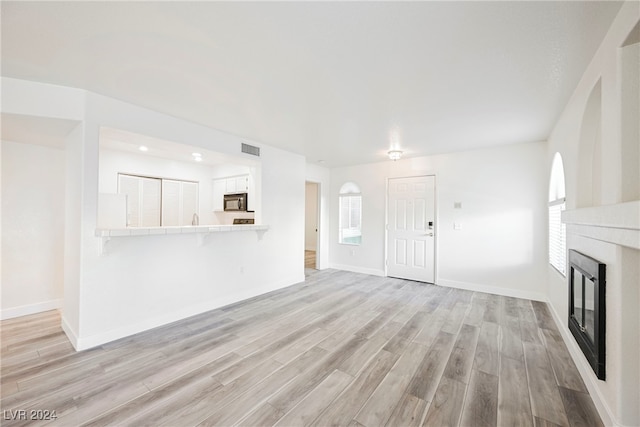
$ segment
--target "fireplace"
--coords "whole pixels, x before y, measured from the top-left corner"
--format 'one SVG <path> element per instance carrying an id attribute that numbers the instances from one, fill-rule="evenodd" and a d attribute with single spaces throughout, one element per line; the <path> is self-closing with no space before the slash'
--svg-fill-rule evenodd
<path id="1" fill-rule="evenodd" d="M 575 250 L 569 250 L 569 328 L 597 376 L 600 380 L 605 380 L 605 362 L 606 304 L 605 299 L 606 265 Z"/>

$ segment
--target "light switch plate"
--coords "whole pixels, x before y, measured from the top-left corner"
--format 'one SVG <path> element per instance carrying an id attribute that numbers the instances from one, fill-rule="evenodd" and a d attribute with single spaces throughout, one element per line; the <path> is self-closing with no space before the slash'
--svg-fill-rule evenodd
<path id="1" fill-rule="evenodd" d="M 460 223 L 454 223 L 454 230 L 461 230 L 462 228 L 462 224 Z"/>

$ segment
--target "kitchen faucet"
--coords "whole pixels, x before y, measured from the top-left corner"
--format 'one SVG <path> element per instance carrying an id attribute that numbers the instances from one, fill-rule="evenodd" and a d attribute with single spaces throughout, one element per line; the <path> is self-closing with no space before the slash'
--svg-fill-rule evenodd
<path id="1" fill-rule="evenodd" d="M 196 226 L 199 225 L 199 217 L 197 213 L 194 213 L 192 219 L 192 226 Z"/>

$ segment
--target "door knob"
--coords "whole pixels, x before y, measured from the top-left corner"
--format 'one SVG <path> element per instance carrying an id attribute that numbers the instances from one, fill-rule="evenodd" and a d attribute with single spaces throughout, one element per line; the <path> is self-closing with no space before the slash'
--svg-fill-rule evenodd
<path id="1" fill-rule="evenodd" d="M 434 237 L 432 236 L 434 236 L 434 233 L 430 232 L 432 233 L 427 233 L 426 236 Z"/>

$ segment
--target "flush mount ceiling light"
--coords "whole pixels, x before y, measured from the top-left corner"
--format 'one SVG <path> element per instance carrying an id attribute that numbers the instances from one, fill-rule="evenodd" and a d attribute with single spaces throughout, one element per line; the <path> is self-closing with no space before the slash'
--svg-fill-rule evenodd
<path id="1" fill-rule="evenodd" d="M 402 155 L 403 152 L 400 150 L 389 150 L 388 153 L 389 159 L 395 161 L 400 159 Z"/>
<path id="2" fill-rule="evenodd" d="M 144 146 L 139 146 L 139 151 L 146 152 L 148 151 L 148 147 Z"/>
<path id="3" fill-rule="evenodd" d="M 195 152 L 191 154 L 196 162 L 201 162 L 202 160 L 202 155 L 199 153 Z"/>

